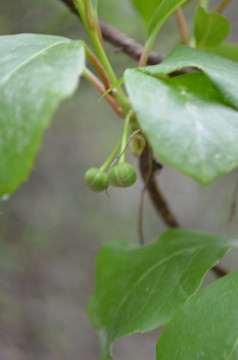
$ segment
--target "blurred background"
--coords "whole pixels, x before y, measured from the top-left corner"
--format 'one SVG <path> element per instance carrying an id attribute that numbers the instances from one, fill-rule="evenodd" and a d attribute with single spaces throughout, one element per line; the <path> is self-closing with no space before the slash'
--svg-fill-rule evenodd
<path id="1" fill-rule="evenodd" d="M 90 167 L 101 165 L 120 138 L 123 124 L 104 101 L 98 101 L 100 94 L 82 78 L 81 84 L 74 96 L 61 104 L 54 116 L 51 125 L 44 135 L 42 145 L 37 157 L 35 166 L 29 178 L 9 200 L 0 203 L 0 360 L 98 360 L 98 346 L 96 337 L 86 312 L 86 306 L 94 285 L 94 267 L 95 257 L 102 244 L 116 237 L 138 243 L 138 209 L 142 187 L 141 178 L 131 189 L 110 189 L 110 199 L 103 193 L 92 193 L 84 183 L 84 173 Z M 180 223 L 187 228 L 238 236 L 238 212 L 234 216 L 232 223 L 228 220 L 238 177 L 238 170 L 219 178 L 209 187 L 203 188 L 193 180 L 178 173 L 166 165 L 159 176 L 161 187 Z M 73 39 L 88 39 L 78 19 L 58 0 L 0 0 L 0 35 L 30 32 L 67 36 Z M 104 19 L 141 42 L 145 41 L 145 30 L 141 21 L 128 0 L 115 1 L 99 0 L 100 12 Z M 116 360 L 155 359 L 155 344 L 160 331 L 156 331 L 148 334 L 128 336 L 118 341 L 114 347 Z M 144 231 L 147 243 L 153 241 L 166 227 L 157 215 L 146 196 L 144 212 Z M 179 40 L 176 18 L 172 16 L 163 27 L 156 48 L 166 54 Z M 118 76 L 121 77 L 125 68 L 134 67 L 136 63 L 107 44 L 108 53 Z M 233 24 L 229 40 L 237 42 L 238 26 L 237 19 L 238 3 L 234 0 L 224 13 Z M 225 256 L 224 263 L 232 270 L 237 268 L 238 255 L 234 252 Z M 185 13 L 191 30 L 195 0 L 186 5 Z M 130 161 L 137 166 L 137 159 L 128 154 Z M 206 278 L 206 282 L 212 281 L 215 277 L 210 273 Z"/>

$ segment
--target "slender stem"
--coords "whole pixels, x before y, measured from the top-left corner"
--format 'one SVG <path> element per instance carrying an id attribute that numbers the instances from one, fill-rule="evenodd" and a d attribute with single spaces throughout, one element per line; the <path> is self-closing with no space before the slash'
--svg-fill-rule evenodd
<path id="1" fill-rule="evenodd" d="M 122 155 L 126 150 L 132 138 L 139 132 L 140 132 L 140 129 L 138 129 L 136 130 L 132 133 L 127 141 L 127 142 L 124 148 L 120 150 L 120 153 L 119 154 L 114 160 L 111 164 L 108 170 L 108 173 L 112 167 L 116 164 Z"/>
<path id="2" fill-rule="evenodd" d="M 223 0 L 218 7 L 217 6 L 216 12 L 220 13 L 224 12 L 223 11 L 226 7 L 231 1 L 232 0 Z"/>
<path id="3" fill-rule="evenodd" d="M 105 161 L 101 167 L 100 168 L 101 171 L 105 172 L 112 162 L 116 156 L 118 152 L 120 149 L 121 145 L 121 141 L 119 141 L 119 142 L 114 149 L 107 159 Z"/>
<path id="4" fill-rule="evenodd" d="M 102 65 L 94 53 L 89 49 L 85 43 L 84 42 L 84 46 L 87 59 L 88 58 L 95 68 L 100 76 L 104 84 L 106 89 L 109 89 L 111 86 L 111 84 L 107 74 L 104 69 Z"/>
<path id="5" fill-rule="evenodd" d="M 125 119 L 124 125 L 123 134 L 121 142 L 121 155 L 118 163 L 124 163 L 125 161 L 126 152 L 124 150 L 125 146 L 126 148 L 127 142 L 128 133 L 130 118 L 131 120 L 132 110 L 130 110 L 127 115 Z"/>
<path id="6" fill-rule="evenodd" d="M 100 28 L 102 33 L 103 39 L 111 44 L 116 48 L 118 52 L 123 52 L 130 56 L 132 59 L 139 60 L 140 57 L 143 51 L 143 45 L 139 43 L 125 34 L 119 31 L 100 18 L 99 19 Z M 165 55 L 159 52 L 153 51 L 150 52 L 147 64 L 154 65 L 162 62 L 165 57 Z M 80 16 L 72 0 L 58 0 L 65 4 L 75 15 Z M 183 70 L 178 73 L 183 74 L 186 72 Z"/>
<path id="7" fill-rule="evenodd" d="M 103 84 L 89 69 L 85 69 L 84 74 L 85 78 L 98 89 L 101 94 L 104 94 L 106 90 L 104 85 Z M 105 97 L 108 102 L 119 116 L 123 116 L 122 111 L 120 106 L 114 98 L 108 94 L 106 94 Z"/>
<path id="8" fill-rule="evenodd" d="M 100 61 L 107 73 L 111 83 L 113 84 L 117 82 L 117 78 L 106 55 L 103 47 L 99 38 L 98 37 L 96 32 L 92 32 L 88 34 L 95 51 Z M 120 104 L 122 108 L 125 113 L 128 111 L 129 107 L 129 103 L 127 98 L 122 89 L 122 88 L 118 87 L 118 94 L 114 95 L 116 99 Z"/>
<path id="9" fill-rule="evenodd" d="M 143 177 L 144 182 L 144 186 L 141 192 L 140 202 L 139 205 L 138 221 L 138 225 L 140 244 L 143 245 L 144 245 L 145 241 L 144 242 L 143 223 L 143 211 L 144 199 L 147 188 L 148 183 L 150 179 L 153 174 L 153 156 L 151 148 L 148 148 L 148 170 L 146 176 Z"/>
<path id="10" fill-rule="evenodd" d="M 91 0 L 84 0 L 85 13 L 88 27 L 89 30 L 92 31 L 96 29 L 96 23 L 93 14 L 91 4 Z"/>
<path id="11" fill-rule="evenodd" d="M 230 212 L 228 221 L 230 222 L 228 223 L 231 223 L 233 219 L 233 218 L 235 215 L 236 210 L 236 206 L 238 191 L 238 182 L 237 180 L 234 193 L 232 202 Z"/>
<path id="12" fill-rule="evenodd" d="M 84 0 L 86 15 L 88 26 L 90 31 L 96 32 L 96 36 L 97 36 L 104 50 L 103 38 L 102 37 L 101 31 L 98 20 L 97 12 L 92 8 L 92 4 L 91 0 Z"/>
<path id="13" fill-rule="evenodd" d="M 142 67 L 146 65 L 147 63 L 148 58 L 154 42 L 155 41 L 156 33 L 152 35 L 154 36 L 149 37 L 149 38 L 146 42 L 141 55 L 139 61 L 138 67 Z"/>
<path id="14" fill-rule="evenodd" d="M 103 38 L 100 25 L 98 21 L 97 22 L 97 31 L 99 39 L 103 47 L 104 47 L 103 40 Z"/>
<path id="15" fill-rule="evenodd" d="M 178 7 L 175 11 L 178 23 L 180 30 L 182 43 L 186 45 L 188 45 L 189 40 L 188 37 L 188 30 L 186 20 L 183 12 L 181 8 L 182 7 Z"/>
<path id="16" fill-rule="evenodd" d="M 148 144 L 144 149 L 140 157 L 140 169 L 142 177 L 145 183 L 150 196 L 152 202 L 155 208 L 159 213 L 162 217 L 164 221 L 170 228 L 179 227 L 178 222 L 174 215 L 170 209 L 165 199 L 156 182 L 154 174 L 153 169 L 151 171 L 151 164 L 153 161 L 152 156 L 152 152 Z"/>
<path id="17" fill-rule="evenodd" d="M 118 52 L 123 52 L 135 60 L 139 60 L 143 51 L 144 46 L 133 39 L 129 37 L 125 34 L 119 31 L 99 17 L 99 22 L 102 35 L 104 40 L 108 42 L 114 46 Z M 165 58 L 165 54 L 155 51 L 151 51 L 148 58 L 147 63 L 149 65 L 154 65 L 162 62 Z M 75 15 L 79 16 L 79 12 L 77 11 L 76 7 L 73 2 L 73 0 L 58 0 L 65 4 Z M 189 69 L 188 67 L 180 70 L 176 71 L 176 75 L 182 75 L 188 73 Z"/>
<path id="18" fill-rule="evenodd" d="M 138 67 L 142 67 L 146 65 L 152 48 L 156 38 L 158 32 L 160 28 L 160 26 L 158 27 L 156 27 L 149 37 L 146 42 L 142 53 L 140 57 Z M 188 33 L 187 29 L 186 22 L 181 9 L 180 8 L 175 10 L 178 17 L 182 36 L 182 40 L 186 42 L 183 43 L 187 44 L 188 42 Z"/>
<path id="19" fill-rule="evenodd" d="M 72 0 L 72 1 L 77 12 L 80 16 L 83 23 L 84 24 L 86 23 L 86 19 L 84 11 L 84 7 L 82 1 L 83 0 Z"/>
<path id="20" fill-rule="evenodd" d="M 101 42 L 101 39 L 98 32 L 98 26 L 92 29 L 90 29 L 87 21 L 87 17 L 85 12 L 85 8 L 81 1 L 82 0 L 73 0 L 76 8 L 80 16 L 82 22 L 87 32 L 89 37 L 97 56 L 105 70 L 112 84 L 117 82 L 117 78 L 108 59 L 103 46 Z M 123 112 L 125 115 L 130 107 L 128 99 L 123 90 L 119 87 L 117 92 L 114 96 L 116 100 L 120 105 Z"/>

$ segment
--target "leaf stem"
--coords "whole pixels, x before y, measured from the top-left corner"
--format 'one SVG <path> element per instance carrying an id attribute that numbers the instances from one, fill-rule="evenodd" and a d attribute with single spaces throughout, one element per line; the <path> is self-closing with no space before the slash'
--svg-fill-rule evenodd
<path id="1" fill-rule="evenodd" d="M 108 90 L 111 86 L 111 84 L 107 74 L 104 69 L 104 68 L 96 56 L 88 47 L 84 42 L 84 45 L 86 56 L 95 68 L 100 76 L 105 86 L 106 90 Z"/>
<path id="2" fill-rule="evenodd" d="M 112 84 L 117 82 L 117 78 L 108 59 L 103 46 L 101 33 L 97 19 L 94 19 L 95 27 L 91 28 L 89 26 L 87 19 L 86 11 L 85 7 L 86 1 L 84 6 L 81 0 L 73 0 L 76 8 L 80 16 L 82 22 L 87 32 L 93 47 L 96 53 L 99 60 L 104 68 L 104 69 L 107 74 L 109 79 Z M 114 95 L 116 100 L 120 105 L 124 114 L 128 113 L 127 112 L 130 107 L 127 97 L 122 89 L 123 88 L 118 87 L 118 92 Z M 89 6 L 88 1 L 90 0 L 87 0 L 87 6 Z"/>
<path id="3" fill-rule="evenodd" d="M 154 32 L 148 39 L 146 42 L 140 57 L 138 67 L 142 67 L 146 65 L 148 60 L 149 56 L 151 50 L 156 37 L 156 32 Z"/>
<path id="4" fill-rule="evenodd" d="M 101 94 L 104 94 L 106 90 L 104 85 L 103 84 L 90 70 L 86 68 L 84 71 L 84 75 L 86 79 L 98 89 Z M 105 97 L 108 102 L 119 116 L 121 117 L 123 116 L 121 107 L 120 106 L 117 102 L 111 95 L 107 94 L 106 93 Z"/>
<path id="5" fill-rule="evenodd" d="M 87 24 L 90 31 L 94 31 L 96 28 L 96 23 L 93 12 L 92 13 L 91 0 L 84 0 L 85 13 L 86 17 Z"/>
<path id="6" fill-rule="evenodd" d="M 157 27 L 156 25 L 154 29 L 151 33 L 146 42 L 142 53 L 140 57 L 138 67 L 142 67 L 146 65 L 152 48 L 158 33 L 163 23 L 159 22 L 158 21 Z M 187 27 L 185 19 L 182 12 L 181 8 L 174 8 L 173 12 L 174 11 L 176 11 L 176 13 L 179 19 L 179 23 L 181 31 L 183 41 L 187 41 L 185 43 L 186 45 L 188 42 L 187 37 L 188 39 L 187 31 Z"/>
<path id="7" fill-rule="evenodd" d="M 90 32 L 89 35 L 91 42 L 100 61 L 107 73 L 111 83 L 116 83 L 118 79 L 117 78 L 106 55 L 103 47 L 100 40 L 96 34 L 98 34 L 94 32 Z M 129 103 L 127 98 L 122 89 L 122 88 L 118 87 L 118 92 L 115 96 L 116 99 L 121 106 L 125 114 L 127 112 L 129 107 Z"/>
<path id="8" fill-rule="evenodd" d="M 220 4 L 215 11 L 219 13 L 222 13 L 223 11 L 230 2 L 232 0 L 223 0 Z"/>
<path id="9" fill-rule="evenodd" d="M 177 19 L 180 30 L 182 43 L 186 45 L 188 45 L 189 40 L 188 37 L 188 30 L 186 20 L 183 12 L 181 8 L 182 7 L 178 7 L 175 11 L 175 12 Z"/>
<path id="10" fill-rule="evenodd" d="M 105 172 L 107 169 L 111 164 L 114 159 L 119 151 L 121 146 L 121 141 L 119 141 L 119 142 L 116 146 L 112 152 L 102 165 L 100 168 L 101 171 Z"/>
<path id="11" fill-rule="evenodd" d="M 126 151 L 124 151 L 125 148 L 127 144 L 127 139 L 128 135 L 129 123 L 133 112 L 134 111 L 130 110 L 127 115 L 125 119 L 123 131 L 123 134 L 121 142 L 121 155 L 119 160 L 118 163 L 124 163 L 125 161 Z"/>

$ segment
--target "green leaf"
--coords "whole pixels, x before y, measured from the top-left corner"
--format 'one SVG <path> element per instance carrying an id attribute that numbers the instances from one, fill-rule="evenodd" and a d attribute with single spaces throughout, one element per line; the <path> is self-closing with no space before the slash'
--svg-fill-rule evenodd
<path id="1" fill-rule="evenodd" d="M 158 6 L 150 22 L 149 27 L 148 33 L 148 37 L 153 36 L 153 34 L 157 33 L 165 21 L 176 9 L 176 8 L 180 6 L 186 2 L 186 0 L 159 0 L 158 2 Z M 146 7 L 147 2 L 148 1 L 144 1 Z"/>
<path id="2" fill-rule="evenodd" d="M 202 70 L 211 80 L 219 90 L 231 104 L 238 108 L 238 64 L 230 60 L 202 51 L 188 47 L 189 46 L 180 45 L 172 51 L 162 63 L 154 66 L 149 66 L 142 68 L 143 71 L 152 75 L 167 74 L 187 66 L 195 67 Z"/>
<path id="3" fill-rule="evenodd" d="M 112 85 L 112 86 L 103 93 L 99 100 L 103 99 L 105 96 L 106 95 L 112 91 L 114 89 L 115 89 L 124 83 L 124 79 L 123 77 L 119 79 Z"/>
<path id="4" fill-rule="evenodd" d="M 238 44 L 236 43 L 223 43 L 219 45 L 211 50 L 211 52 L 218 55 L 231 60 L 238 62 Z"/>
<path id="5" fill-rule="evenodd" d="M 175 315 L 166 326 L 163 331 L 157 345 L 157 360 L 169 360 L 173 359 L 180 360 L 197 360 L 204 359 L 208 360 L 212 359 L 221 360 L 238 360 L 238 270 L 216 281 L 207 287 L 178 310 Z"/>
<path id="6" fill-rule="evenodd" d="M 110 360 L 110 348 L 112 343 L 121 336 L 135 332 L 142 332 L 149 331 L 165 324 L 179 306 L 198 289 L 205 273 L 219 261 L 229 249 L 238 246 L 238 241 L 219 235 L 199 233 L 182 230 L 171 230 L 164 233 L 155 243 L 139 248 L 122 241 L 112 241 L 103 247 L 98 256 L 96 268 L 96 288 L 89 304 L 88 310 L 94 326 L 98 333 L 101 349 L 101 355 L 100 360 Z"/>
<path id="7" fill-rule="evenodd" d="M 137 9 L 142 17 L 146 24 L 149 25 L 150 22 L 158 6 L 161 1 L 159 0 L 149 0 L 145 2 L 144 0 L 132 0 L 132 1 L 134 5 Z"/>
<path id="8" fill-rule="evenodd" d="M 202 49 L 212 48 L 218 45 L 229 35 L 230 29 L 230 22 L 223 16 L 217 13 L 206 12 L 202 7 L 198 7 L 196 11 L 195 19 L 194 24 L 194 32 L 196 43 L 197 48 Z"/>
<path id="9" fill-rule="evenodd" d="M 130 70 L 125 73 L 126 84 L 131 100 L 132 106 L 136 113 L 140 125 L 156 154 L 165 162 L 173 166 L 179 171 L 192 177 L 202 184 L 207 185 L 216 177 L 232 170 L 238 166 L 238 112 L 227 105 L 223 97 L 205 75 L 200 73 L 190 74 L 169 79 L 159 79 L 134 70 Z"/>
<path id="10" fill-rule="evenodd" d="M 157 33 L 167 18 L 174 12 L 176 8 L 180 6 L 186 2 L 186 0 L 166 0 L 168 1 L 160 0 L 146 0 L 148 1 L 140 0 L 131 0 L 140 13 L 148 27 L 148 37 L 150 37 L 153 33 Z"/>
<path id="11" fill-rule="evenodd" d="M 40 145 L 42 133 L 49 123 L 50 118 L 60 102 L 71 95 L 76 89 L 78 82 L 78 77 L 84 71 L 84 48 L 80 41 L 72 41 L 63 37 L 31 34 L 20 34 L 0 37 L 0 196 L 11 193 L 26 179 L 33 164 L 35 155 Z"/>

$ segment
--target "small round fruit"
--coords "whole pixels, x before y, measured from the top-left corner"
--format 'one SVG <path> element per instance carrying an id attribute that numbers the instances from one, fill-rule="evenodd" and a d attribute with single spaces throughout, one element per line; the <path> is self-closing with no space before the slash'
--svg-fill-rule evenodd
<path id="1" fill-rule="evenodd" d="M 96 192 L 102 191 L 106 189 L 108 178 L 107 174 L 97 168 L 90 168 L 85 174 L 85 181 L 90 188 L 92 190 Z"/>
<path id="2" fill-rule="evenodd" d="M 119 187 L 128 187 L 132 185 L 136 182 L 137 178 L 137 176 L 136 172 L 134 168 L 130 163 L 124 162 L 125 163 L 120 163 L 111 168 L 108 174 L 108 180 L 111 185 Z"/>

